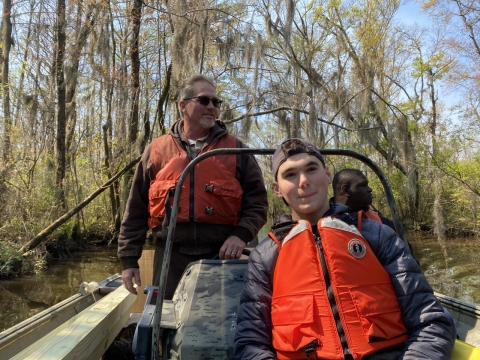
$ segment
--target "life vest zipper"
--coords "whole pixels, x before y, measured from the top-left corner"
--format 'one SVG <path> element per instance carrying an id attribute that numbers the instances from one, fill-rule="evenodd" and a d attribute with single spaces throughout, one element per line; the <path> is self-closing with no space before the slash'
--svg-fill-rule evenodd
<path id="1" fill-rule="evenodd" d="M 326 288 L 327 295 L 335 321 L 336 326 L 339 336 L 345 359 L 350 359 L 351 355 L 346 338 L 344 329 L 339 315 L 338 308 L 331 284 L 329 273 L 327 267 L 320 235 L 316 232 L 314 232 L 314 238 L 317 245 L 318 250 Z"/>

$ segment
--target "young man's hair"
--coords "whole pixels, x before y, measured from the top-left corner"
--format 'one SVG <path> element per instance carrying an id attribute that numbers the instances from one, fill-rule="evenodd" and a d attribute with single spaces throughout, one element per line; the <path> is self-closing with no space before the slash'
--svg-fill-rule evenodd
<path id="1" fill-rule="evenodd" d="M 306 148 L 307 144 L 303 141 L 301 139 L 293 138 L 291 139 L 285 140 L 280 146 L 284 154 L 299 153 L 306 152 Z"/>
<path id="2" fill-rule="evenodd" d="M 198 74 L 191 77 L 184 82 L 181 89 L 179 93 L 179 98 L 178 96 L 179 101 L 182 100 L 196 96 L 194 87 L 196 83 L 201 82 L 205 82 L 209 84 L 215 89 L 215 84 L 213 80 L 209 77 L 201 74 Z"/>
<path id="3" fill-rule="evenodd" d="M 296 138 L 292 138 L 286 140 L 282 142 L 276 150 L 273 156 L 272 167 L 273 174 L 275 181 L 277 178 L 278 170 L 281 165 L 290 157 L 297 154 L 304 153 L 317 157 L 325 168 L 325 162 L 319 150 L 315 145 L 310 142 L 306 140 Z"/>
<path id="4" fill-rule="evenodd" d="M 332 181 L 332 185 L 334 193 L 334 198 L 341 190 L 341 185 L 345 184 L 350 187 L 355 179 L 361 178 L 365 177 L 364 173 L 357 169 L 346 168 L 348 169 L 343 169 L 337 172 L 334 176 Z"/>

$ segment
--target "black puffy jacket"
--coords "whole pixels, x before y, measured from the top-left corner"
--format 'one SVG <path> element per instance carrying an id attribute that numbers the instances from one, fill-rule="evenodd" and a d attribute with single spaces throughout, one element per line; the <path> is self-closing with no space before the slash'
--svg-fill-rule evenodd
<path id="1" fill-rule="evenodd" d="M 455 326 L 444 312 L 443 307 L 435 296 L 431 287 L 422 273 L 417 263 L 405 248 L 404 243 L 390 227 L 365 218 L 362 222 L 362 234 L 390 276 L 393 286 L 398 298 L 404 321 L 410 335 L 404 345 L 400 359 L 411 360 L 425 359 L 444 360 L 450 359 L 456 335 Z M 235 359 L 275 359 L 275 351 L 272 346 L 271 307 L 273 273 L 278 255 L 278 247 L 271 238 L 267 237 L 250 254 L 244 287 L 241 296 L 235 339 Z M 341 214 L 347 212 L 347 206 L 336 204 L 326 214 Z M 286 230 L 294 224 L 283 218 L 287 222 L 276 224 L 276 228 L 284 226 Z"/>

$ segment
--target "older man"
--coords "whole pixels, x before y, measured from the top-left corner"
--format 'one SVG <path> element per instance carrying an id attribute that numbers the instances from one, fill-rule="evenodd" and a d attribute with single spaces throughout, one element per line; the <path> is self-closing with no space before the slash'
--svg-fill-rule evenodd
<path id="1" fill-rule="evenodd" d="M 152 229 L 156 244 L 153 283 L 158 286 L 165 247 L 166 229 L 164 225 L 166 214 L 165 205 L 168 195 L 173 202 L 173 192 L 181 173 L 191 160 L 201 153 L 218 148 L 239 148 L 246 147 L 239 139 L 227 133 L 225 125 L 216 119 L 222 102 L 217 96 L 213 80 L 202 75 L 195 75 L 186 81 L 180 93 L 178 106 L 183 118 L 173 125 L 169 133 L 156 138 L 145 150 L 136 170 L 121 227 L 118 244 L 118 253 L 122 266 L 122 278 L 125 286 L 131 293 L 136 293 L 132 280 L 141 283 L 138 261 L 141 255 L 148 228 Z M 190 262 L 219 255 L 220 259 L 238 259 L 247 243 L 253 239 L 266 221 L 268 202 L 261 171 L 253 156 L 221 155 L 208 158 L 195 166 L 183 186 L 165 293 L 165 299 L 171 299 L 184 270 Z"/>

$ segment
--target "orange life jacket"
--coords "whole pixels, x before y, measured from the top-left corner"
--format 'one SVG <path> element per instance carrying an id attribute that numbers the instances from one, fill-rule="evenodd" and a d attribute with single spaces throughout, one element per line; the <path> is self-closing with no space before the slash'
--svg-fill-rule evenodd
<path id="1" fill-rule="evenodd" d="M 243 191 L 239 181 L 235 178 L 236 166 L 236 155 L 216 155 L 208 158 L 198 163 L 191 171 L 183 183 L 178 212 L 177 222 L 203 222 L 215 224 L 235 224 L 239 221 Z M 150 229 L 160 226 L 166 214 L 165 202 L 169 193 L 171 203 L 173 203 L 173 193 L 182 172 L 190 162 L 187 152 L 175 140 L 171 135 L 164 135 L 152 141 L 151 154 L 151 161 L 154 173 L 156 172 L 155 180 L 151 181 L 149 192 L 149 202 L 148 206 L 150 215 L 148 222 Z M 236 148 L 236 138 L 225 134 L 213 143 L 205 147 L 200 153 L 216 148 Z"/>
<path id="2" fill-rule="evenodd" d="M 377 212 L 370 210 L 364 212 L 363 213 L 365 216 L 367 218 L 377 222 L 381 224 L 383 223 L 380 217 Z"/>
<path id="3" fill-rule="evenodd" d="M 336 218 L 326 217 L 318 222 L 321 244 L 316 242 L 310 224 L 302 219 L 283 239 L 277 239 L 272 231 L 269 235 L 278 245 L 279 253 L 274 272 L 271 315 L 272 321 L 273 345 L 277 352 L 277 359 L 305 359 L 309 353 L 321 359 L 344 359 L 344 348 L 347 347 L 354 359 L 359 359 L 368 354 L 404 343 L 408 337 L 396 296 L 389 276 L 375 255 L 370 246 L 357 229 Z M 344 346 L 339 335 L 339 328 L 344 334 Z M 332 294 L 329 301 L 328 288 Z M 334 309 L 339 311 L 334 316 Z"/>

